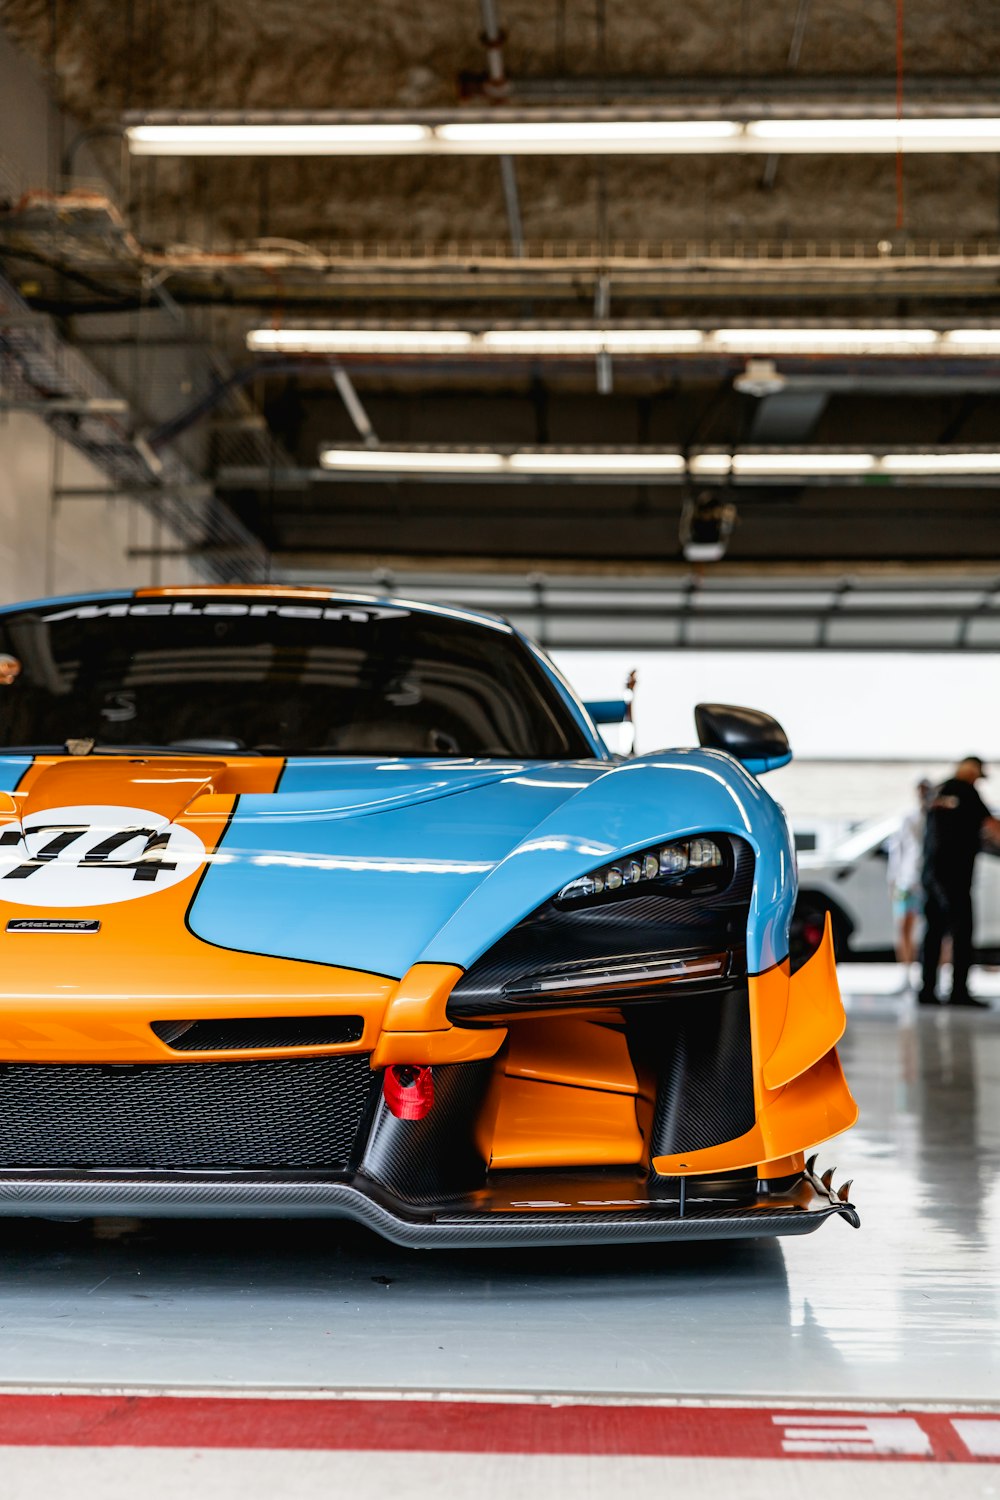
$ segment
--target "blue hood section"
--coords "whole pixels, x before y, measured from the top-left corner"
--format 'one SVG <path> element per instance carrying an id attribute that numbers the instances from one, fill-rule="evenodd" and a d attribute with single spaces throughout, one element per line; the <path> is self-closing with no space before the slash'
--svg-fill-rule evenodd
<path id="1" fill-rule="evenodd" d="M 758 859 L 748 931 L 748 960 L 757 972 L 784 958 L 794 892 L 794 860 L 784 815 L 760 785 L 726 754 L 683 749 L 615 764 L 597 761 L 576 763 L 290 761 L 275 794 L 243 796 L 193 903 L 188 921 L 196 936 L 221 947 L 336 965 L 401 977 L 413 963 L 427 961 L 468 966 L 518 921 L 572 880 L 610 858 L 674 837 L 715 829 L 748 839 Z"/>
<path id="2" fill-rule="evenodd" d="M 519 769 L 508 762 L 465 760 L 385 760 L 335 758 L 288 761 L 278 786 L 278 798 L 256 799 L 262 804 L 257 815 L 288 823 L 307 816 L 354 817 L 406 806 L 490 785 L 516 774 Z"/>
<path id="3" fill-rule="evenodd" d="M 21 779 L 33 763 L 34 756 L 23 756 L 1 755 L 0 760 L 0 791 L 13 792 L 17 787 Z"/>

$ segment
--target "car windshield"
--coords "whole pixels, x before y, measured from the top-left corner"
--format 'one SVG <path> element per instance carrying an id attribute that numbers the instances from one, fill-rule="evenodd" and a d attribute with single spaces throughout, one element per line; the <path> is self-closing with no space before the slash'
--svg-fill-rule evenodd
<path id="1" fill-rule="evenodd" d="M 594 751 L 568 705 L 525 643 L 509 630 L 449 615 L 365 602 L 231 595 L 62 603 L 0 615 L 0 749 L 60 749 L 70 740 L 93 740 L 98 749 L 130 748 L 302 755 L 472 757 L 539 759 L 593 757 Z"/>

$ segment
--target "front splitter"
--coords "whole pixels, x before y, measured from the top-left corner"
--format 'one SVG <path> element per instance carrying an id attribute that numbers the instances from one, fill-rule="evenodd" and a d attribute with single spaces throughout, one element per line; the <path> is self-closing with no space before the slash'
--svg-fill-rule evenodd
<path id="1" fill-rule="evenodd" d="M 364 1178 L 346 1180 L 277 1172 L 16 1171 L 0 1172 L 0 1217 L 86 1218 L 111 1216 L 166 1217 L 344 1218 L 361 1223 L 395 1244 L 418 1249 L 661 1242 L 807 1234 L 837 1214 L 857 1227 L 858 1215 L 852 1204 L 835 1197 L 809 1172 L 779 1193 L 749 1194 L 745 1197 L 668 1196 L 663 1186 L 604 1174 L 509 1174 L 475 1195 L 432 1203 L 406 1203 Z"/>

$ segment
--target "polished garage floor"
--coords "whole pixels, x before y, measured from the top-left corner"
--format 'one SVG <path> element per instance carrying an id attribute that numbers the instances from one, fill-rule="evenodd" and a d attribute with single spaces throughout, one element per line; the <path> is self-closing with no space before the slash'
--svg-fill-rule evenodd
<path id="1" fill-rule="evenodd" d="M 852 1015 L 843 1057 L 862 1109 L 862 1124 L 823 1151 L 820 1161 L 852 1176 L 864 1226 L 857 1233 L 839 1220 L 802 1239 L 691 1246 L 429 1255 L 400 1251 L 344 1224 L 8 1223 L 0 1226 L 0 1387 L 234 1389 L 244 1392 L 406 1391 L 727 1398 L 731 1401 L 1000 1404 L 1000 1007 L 989 1013 L 917 1012 L 910 1001 L 887 993 L 894 970 L 844 971 Z M 980 990 L 1000 990 L 996 976 L 983 975 Z M 23 1493 L 44 1481 L 32 1468 Z"/>

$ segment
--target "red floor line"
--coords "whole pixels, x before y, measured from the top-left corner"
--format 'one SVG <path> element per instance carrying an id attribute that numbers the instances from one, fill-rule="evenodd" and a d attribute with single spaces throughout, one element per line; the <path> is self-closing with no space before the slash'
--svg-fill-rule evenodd
<path id="1" fill-rule="evenodd" d="M 832 1411 L 788 1408 L 591 1406 L 448 1401 L 317 1400 L 65 1394 L 15 1394 L 0 1396 L 0 1445 L 105 1446 L 441 1452 L 766 1458 L 844 1458 L 966 1462 L 1000 1461 L 974 1458 L 945 1413 Z M 1000 1428 L 1000 1418 L 981 1417 L 992 1430 Z"/>

